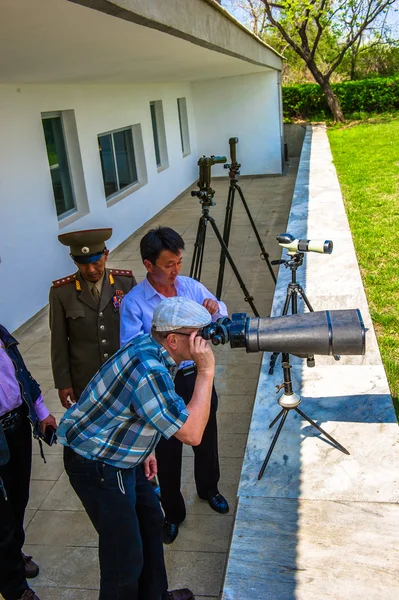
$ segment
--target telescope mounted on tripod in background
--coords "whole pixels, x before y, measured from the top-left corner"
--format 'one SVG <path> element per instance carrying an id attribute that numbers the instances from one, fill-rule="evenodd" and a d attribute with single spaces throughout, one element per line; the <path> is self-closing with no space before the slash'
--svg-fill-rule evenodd
<path id="1" fill-rule="evenodd" d="M 269 259 L 269 255 L 266 250 L 261 239 L 250 210 L 241 188 L 238 184 L 238 176 L 240 172 L 241 163 L 237 162 L 236 146 L 239 141 L 238 137 L 231 137 L 229 140 L 231 162 L 224 164 L 224 168 L 229 170 L 229 174 L 230 182 L 224 224 L 223 239 L 227 248 L 229 243 L 233 213 L 235 194 L 237 190 L 244 207 L 261 251 L 260 258 L 265 261 L 270 274 L 274 283 L 276 283 L 276 277 L 272 268 L 272 264 Z M 222 292 L 225 263 L 226 257 L 223 248 L 220 255 L 218 280 L 217 281 L 216 296 L 220 299 Z"/>
<path id="2" fill-rule="evenodd" d="M 199 179 L 196 184 L 200 189 L 191 191 L 191 196 L 199 198 L 200 202 L 204 205 L 209 206 L 214 206 L 215 204 L 213 198 L 215 194 L 215 190 L 211 186 L 211 167 L 216 164 L 222 164 L 227 162 L 227 158 L 224 156 L 215 156 L 213 155 L 209 157 L 203 156 L 198 160 L 199 172 Z"/>

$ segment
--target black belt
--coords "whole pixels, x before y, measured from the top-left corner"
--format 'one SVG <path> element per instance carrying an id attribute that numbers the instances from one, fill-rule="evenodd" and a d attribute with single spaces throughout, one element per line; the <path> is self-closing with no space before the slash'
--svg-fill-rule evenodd
<path id="1" fill-rule="evenodd" d="M 21 405 L 14 409 L 0 416 L 0 423 L 4 431 L 8 430 L 17 425 L 24 414 L 24 407 L 22 403 Z"/>
<path id="2" fill-rule="evenodd" d="M 193 365 L 189 365 L 178 370 L 178 373 L 182 375 L 183 376 L 187 376 L 189 375 L 197 372 L 197 368 L 195 364 L 191 364 Z"/>

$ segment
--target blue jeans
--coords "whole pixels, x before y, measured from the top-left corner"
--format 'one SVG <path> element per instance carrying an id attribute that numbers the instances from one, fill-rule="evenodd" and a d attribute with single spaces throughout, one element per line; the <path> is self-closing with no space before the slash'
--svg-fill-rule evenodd
<path id="1" fill-rule="evenodd" d="M 127 469 L 119 469 L 96 460 L 85 459 L 66 446 L 64 450 L 64 465 L 72 486 L 79 497 L 91 521 L 99 535 L 99 555 L 101 578 L 99 600 L 160 600 L 167 592 L 167 579 L 164 561 L 162 534 L 163 516 L 159 502 L 149 482 L 145 477 L 142 465 Z"/>

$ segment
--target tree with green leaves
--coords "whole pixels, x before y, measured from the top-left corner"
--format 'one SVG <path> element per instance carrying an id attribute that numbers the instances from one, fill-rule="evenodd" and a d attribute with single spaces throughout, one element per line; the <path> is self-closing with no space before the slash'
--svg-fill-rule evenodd
<path id="1" fill-rule="evenodd" d="M 337 98 L 331 89 L 331 77 L 341 64 L 344 58 L 351 49 L 359 50 L 361 42 L 367 37 L 372 38 L 389 11 L 397 7 L 397 0 L 277 0 L 273 2 L 266 0 L 230 0 L 230 4 L 234 4 L 241 9 L 257 14 L 257 35 L 262 38 L 270 29 L 278 32 L 282 40 L 303 60 L 316 82 L 320 85 L 335 121 L 344 122 L 344 116 Z"/>

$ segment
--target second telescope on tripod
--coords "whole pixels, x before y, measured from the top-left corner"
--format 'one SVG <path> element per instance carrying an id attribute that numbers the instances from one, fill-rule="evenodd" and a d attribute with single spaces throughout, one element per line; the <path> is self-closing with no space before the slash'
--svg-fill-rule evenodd
<path id="1" fill-rule="evenodd" d="M 191 196 L 196 197 L 209 203 L 210 206 L 214 205 L 213 198 L 215 191 L 211 187 L 211 167 L 216 164 L 222 164 L 227 162 L 227 158 L 224 156 L 215 156 L 213 155 L 208 157 L 206 156 L 201 157 L 198 161 L 199 171 L 199 179 L 196 185 L 201 189 L 191 191 Z"/>
<path id="2" fill-rule="evenodd" d="M 212 228 L 221 247 L 221 251 L 228 260 L 231 267 L 244 294 L 245 301 L 249 303 L 255 316 L 259 316 L 252 297 L 249 293 L 224 240 L 216 224 L 215 219 L 209 215 L 210 207 L 215 205 L 213 199 L 215 192 L 211 186 L 211 168 L 214 164 L 221 163 L 225 163 L 227 160 L 225 156 L 213 156 L 204 156 L 198 160 L 199 172 L 199 179 L 197 183 L 199 190 L 191 191 L 191 196 L 199 198 L 202 208 L 202 215 L 199 220 L 190 271 L 190 277 L 200 281 L 204 255 L 207 223 L 210 223 Z M 219 299 L 220 295 L 216 294 Z"/>
<path id="3" fill-rule="evenodd" d="M 272 266 L 269 259 L 269 255 L 266 251 L 243 193 L 238 183 L 238 177 L 241 164 L 237 162 L 236 147 L 239 140 L 237 137 L 231 137 L 229 140 L 231 163 L 224 164 L 224 168 L 229 170 L 229 174 L 230 182 L 224 224 L 223 239 L 228 248 L 234 207 L 235 192 L 237 191 L 241 200 L 251 225 L 261 251 L 260 258 L 266 261 L 266 264 L 274 283 L 276 283 L 276 278 Z M 225 252 L 222 247 L 220 256 L 218 280 L 217 281 L 216 295 L 219 299 L 221 297 L 224 275 L 225 262 L 226 258 Z"/>

